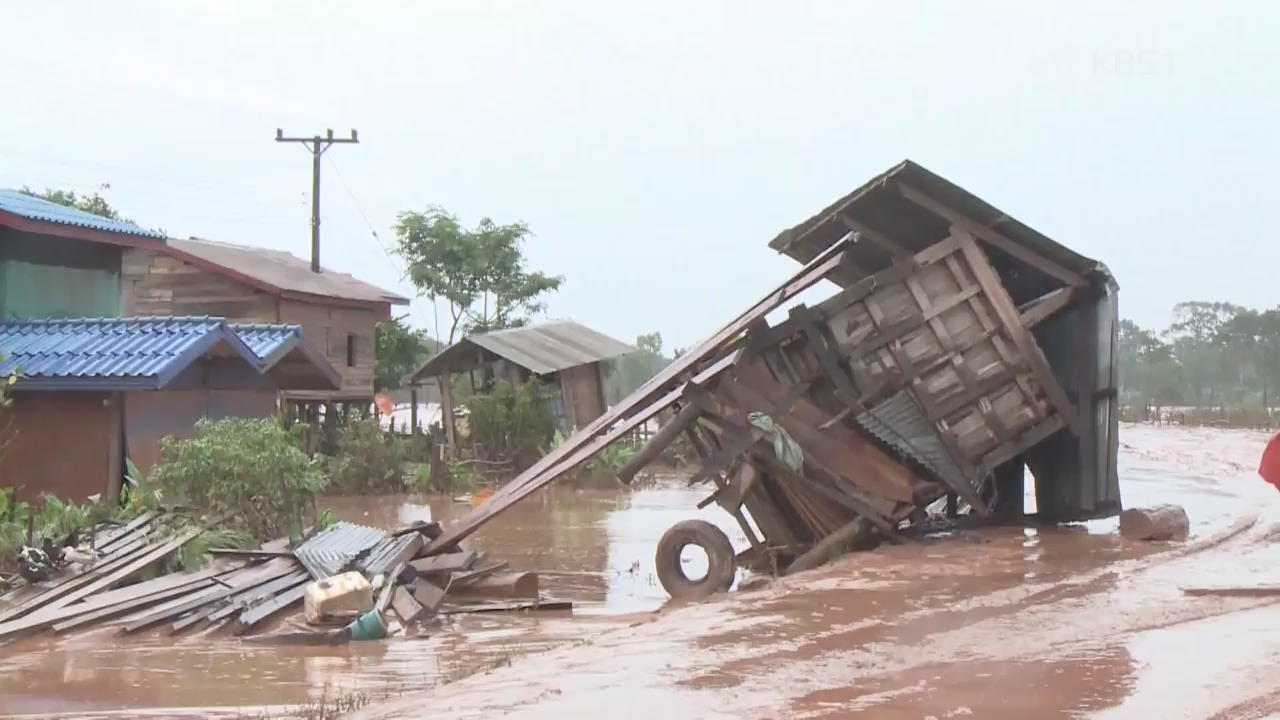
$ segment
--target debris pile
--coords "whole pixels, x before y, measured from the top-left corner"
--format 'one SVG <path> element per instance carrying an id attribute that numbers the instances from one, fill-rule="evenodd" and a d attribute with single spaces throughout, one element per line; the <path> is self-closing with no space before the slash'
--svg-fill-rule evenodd
<path id="1" fill-rule="evenodd" d="M 462 540 L 508 508 L 655 417 L 666 422 L 617 475 L 626 483 L 682 435 L 696 449 L 702 464 L 691 480 L 714 486 L 702 506 L 715 502 L 735 518 L 751 546 L 735 556 L 725 535 L 709 524 L 675 526 L 659 544 L 657 562 L 664 587 L 675 597 L 697 597 L 728 588 L 733 572 L 695 581 L 684 576 L 678 555 L 687 544 L 702 545 L 716 568 L 746 565 L 775 572 L 803 571 L 841 552 L 882 541 L 908 542 L 904 528 L 927 519 L 929 508 L 946 506 L 948 516 L 1021 514 L 1025 468 L 1035 472 L 1040 512 L 1051 520 L 1071 520 L 1112 515 L 1119 511 L 1116 453 L 1116 285 L 1105 267 L 1052 241 L 908 160 L 776 239 L 773 246 L 806 264 L 801 270 L 702 342 L 683 353 L 642 387 L 558 447 L 429 544 L 428 554 Z M 836 292 L 814 306 L 797 303 L 800 295 L 822 283 L 834 284 Z"/>
<path id="2" fill-rule="evenodd" d="M 324 634 L 331 641 L 385 637 L 390 626 L 383 615 L 393 611 L 406 626 L 446 614 L 524 609 L 571 609 L 571 604 L 541 597 L 535 575 L 503 573 L 507 564 L 487 562 L 484 554 L 457 548 L 430 558 L 422 555 L 429 538 L 440 534 L 439 525 L 422 523 L 391 532 L 345 522 L 336 523 L 290 549 L 286 540 L 275 541 L 255 550 L 211 549 L 214 560 L 205 570 L 154 575 L 156 567 L 204 532 L 206 525 L 166 534 L 158 531 L 161 513 L 145 513 L 126 525 L 101 524 L 91 534 L 92 562 L 61 567 L 46 579 L 23 585 L 0 598 L 0 643 L 43 630 L 61 633 L 110 624 L 126 635 L 164 626 L 170 634 L 220 629 L 239 636 L 251 633 L 287 610 L 305 606 L 307 622 L 314 627 L 340 627 L 338 632 Z"/>

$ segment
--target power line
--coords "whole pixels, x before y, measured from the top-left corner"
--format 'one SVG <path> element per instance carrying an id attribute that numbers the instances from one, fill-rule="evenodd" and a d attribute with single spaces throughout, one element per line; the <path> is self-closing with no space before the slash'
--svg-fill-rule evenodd
<path id="1" fill-rule="evenodd" d="M 377 246 L 393 270 L 405 277 L 407 276 L 407 269 L 397 265 L 390 252 L 383 243 L 375 228 L 369 219 L 344 176 L 331 156 L 329 161 L 332 168 L 338 177 L 354 206 L 365 222 Z"/>
<path id="2" fill-rule="evenodd" d="M 306 147 L 312 156 L 313 165 L 311 241 L 312 250 L 311 265 L 312 272 L 321 273 L 320 258 L 320 156 L 334 144 L 358 143 L 357 132 L 354 128 L 350 132 L 350 138 L 335 138 L 332 129 L 328 129 L 325 138 L 317 135 L 310 138 L 292 137 L 285 137 L 282 129 L 277 128 L 275 140 L 279 142 L 292 142 L 301 144 Z"/>

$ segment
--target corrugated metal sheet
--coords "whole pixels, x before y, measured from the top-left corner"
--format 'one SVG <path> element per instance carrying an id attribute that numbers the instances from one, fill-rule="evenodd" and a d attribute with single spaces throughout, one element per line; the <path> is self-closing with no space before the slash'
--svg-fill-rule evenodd
<path id="1" fill-rule="evenodd" d="M 312 273 L 309 261 L 283 251 L 196 239 L 182 239 L 170 238 L 165 242 L 168 247 L 247 277 L 254 279 L 277 291 L 287 291 L 343 299 L 396 304 L 409 304 L 407 298 L 359 280 L 348 274 L 325 269 L 320 273 Z"/>
<path id="2" fill-rule="evenodd" d="M 156 238 L 164 238 L 163 233 L 144 229 L 130 223 L 110 219 L 28 195 L 17 190 L 7 189 L 0 189 L 0 211 L 7 212 L 27 219 L 123 234 Z"/>
<path id="3" fill-rule="evenodd" d="M 0 323 L 0 375 L 17 369 L 21 372 L 16 389 L 159 389 L 213 346 L 224 343 L 238 353 L 253 367 L 258 368 L 258 360 L 222 319 L 203 317 L 152 318 L 92 318 L 53 320 L 34 320 Z"/>
<path id="4" fill-rule="evenodd" d="M 302 339 L 302 326 L 295 324 L 255 324 L 231 323 L 230 326 L 259 359 L 264 360 L 282 355 L 287 352 Z"/>
<path id="5" fill-rule="evenodd" d="M 949 485 L 966 482 L 964 476 L 937 435 L 936 430 L 906 391 L 900 391 L 875 407 L 856 416 L 857 423 L 885 444 L 910 457 Z"/>
<path id="6" fill-rule="evenodd" d="M 368 551 L 366 556 L 357 562 L 357 567 L 363 572 L 370 577 L 387 572 L 393 569 L 390 565 L 392 559 L 400 555 L 411 543 L 415 542 L 415 533 L 411 533 L 400 536 L 385 538 Z"/>
<path id="7" fill-rule="evenodd" d="M 295 550 L 295 556 L 315 579 L 333 576 L 344 571 L 357 556 L 389 539 L 386 532 L 375 528 L 342 521 L 318 533 Z"/>
<path id="8" fill-rule="evenodd" d="M 442 351 L 432 358 L 411 376 L 415 381 L 436 375 L 470 348 L 481 347 L 538 375 L 550 374 L 567 368 L 613 358 L 634 351 L 633 347 L 572 321 L 559 321 L 534 326 L 496 331 L 469 336 Z"/>

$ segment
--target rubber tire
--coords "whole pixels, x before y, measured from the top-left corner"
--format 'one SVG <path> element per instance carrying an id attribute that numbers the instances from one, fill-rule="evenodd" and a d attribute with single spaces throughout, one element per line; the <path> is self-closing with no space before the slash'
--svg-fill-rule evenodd
<path id="1" fill-rule="evenodd" d="M 663 587 L 674 600 L 695 600 L 704 598 L 719 592 L 725 592 L 731 587 L 736 574 L 735 553 L 727 535 L 713 524 L 702 520 L 688 520 L 676 524 L 666 531 L 658 543 L 655 558 L 656 573 Z M 681 562 L 681 553 L 686 545 L 697 545 L 705 550 L 708 560 L 708 568 L 705 576 L 697 580 L 692 580 L 685 575 Z"/>

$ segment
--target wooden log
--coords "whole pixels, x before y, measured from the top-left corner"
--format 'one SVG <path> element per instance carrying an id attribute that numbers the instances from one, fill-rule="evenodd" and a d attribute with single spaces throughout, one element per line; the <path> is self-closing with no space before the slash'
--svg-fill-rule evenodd
<path id="1" fill-rule="evenodd" d="M 532 572 L 512 572 L 497 574 L 460 586 L 450 586 L 448 592 L 449 596 L 470 597 L 525 598 L 537 598 L 539 590 L 539 580 L 537 574 Z"/>
<path id="2" fill-rule="evenodd" d="M 1177 505 L 1160 505 L 1148 508 L 1130 508 L 1121 512 L 1119 529 L 1122 537 L 1137 540 L 1185 540 L 1189 533 L 1189 519 L 1184 509 Z"/>
<path id="3" fill-rule="evenodd" d="M 638 472 L 658 458 L 665 449 L 682 433 L 695 423 L 702 410 L 695 404 L 691 402 L 683 407 L 669 422 L 665 423 L 639 451 L 616 472 L 617 479 L 624 484 L 630 484 Z"/>
<path id="4" fill-rule="evenodd" d="M 857 517 L 839 529 L 824 538 L 815 544 L 807 551 L 794 560 L 786 569 L 785 574 L 792 574 L 817 567 L 832 559 L 832 554 L 842 546 L 850 547 L 866 538 L 873 531 L 872 526 L 864 517 Z"/>
<path id="5" fill-rule="evenodd" d="M 425 607 L 419 602 L 407 588 L 400 586 L 395 589 L 392 596 L 391 604 L 396 613 L 406 625 L 417 621 L 426 611 Z"/>

